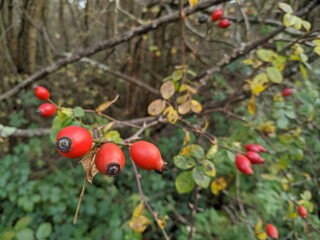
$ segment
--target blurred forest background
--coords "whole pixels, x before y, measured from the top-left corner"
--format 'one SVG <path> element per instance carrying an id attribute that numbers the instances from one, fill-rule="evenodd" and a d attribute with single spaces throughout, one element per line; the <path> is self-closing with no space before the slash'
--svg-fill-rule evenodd
<path id="1" fill-rule="evenodd" d="M 267 222 L 277 226 L 281 239 L 320 239 L 320 141 L 320 98 L 319 94 L 320 80 L 320 0 L 288 0 L 279 8 L 276 0 L 215 0 L 209 1 L 159 0 L 0 0 L 0 228 L 0 240 L 55 239 L 233 239 L 267 239 L 264 228 Z M 144 194 L 157 218 L 143 207 L 128 153 L 126 148 L 127 163 L 121 175 L 115 178 L 109 178 L 98 174 L 87 187 L 77 224 L 72 224 L 85 174 L 79 161 L 63 158 L 56 152 L 54 140 L 58 130 L 73 123 L 72 117 L 77 117 L 75 112 L 64 110 L 54 119 L 43 119 L 36 111 L 41 102 L 32 95 L 35 84 L 45 86 L 50 90 L 52 99 L 59 105 L 67 109 L 79 108 L 77 114 L 89 129 L 97 124 L 109 126 L 106 136 L 112 139 L 129 139 L 139 131 L 140 137 L 157 145 L 170 169 L 162 175 L 138 169 Z M 234 162 L 235 154 L 242 151 L 244 143 L 259 143 L 269 150 L 264 154 L 265 164 L 254 168 L 254 176 L 248 176 L 237 172 Z M 216 22 L 211 22 L 211 12 L 219 7 L 223 9 L 224 16 L 232 25 L 226 29 L 219 28 Z M 81 110 L 94 110 L 101 104 L 114 99 L 118 94 L 120 98 L 100 115 Z M 149 104 L 157 98 L 166 103 L 166 110 L 157 112 L 148 109 Z M 296 214 L 297 205 L 304 205 L 310 212 L 306 220 Z M 209 173 L 198 170 L 203 161 L 215 168 Z M 281 91 L 287 87 L 294 89 L 294 94 L 287 98 L 281 97 Z M 175 85 L 174 97 L 163 83 L 171 81 Z M 195 102 L 183 101 L 185 94 Z M 180 150 L 187 147 L 192 153 Z"/>

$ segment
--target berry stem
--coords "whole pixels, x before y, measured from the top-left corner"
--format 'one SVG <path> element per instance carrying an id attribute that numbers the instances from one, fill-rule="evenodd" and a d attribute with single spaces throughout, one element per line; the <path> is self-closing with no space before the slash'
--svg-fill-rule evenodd
<path id="1" fill-rule="evenodd" d="M 87 175 L 84 179 L 84 180 L 81 192 L 79 198 L 77 207 L 73 222 L 75 224 L 77 224 L 77 221 L 78 217 L 81 204 L 83 200 L 86 187 L 87 179 Z"/>

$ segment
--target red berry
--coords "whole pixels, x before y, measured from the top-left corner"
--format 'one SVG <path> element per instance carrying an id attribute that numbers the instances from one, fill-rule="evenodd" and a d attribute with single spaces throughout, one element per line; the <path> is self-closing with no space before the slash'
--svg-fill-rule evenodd
<path id="1" fill-rule="evenodd" d="M 304 219 L 307 217 L 308 213 L 307 209 L 306 208 L 302 206 L 298 206 L 298 214 Z"/>
<path id="2" fill-rule="evenodd" d="M 247 151 L 260 152 L 266 152 L 267 150 L 262 146 L 258 144 L 246 144 L 245 147 Z"/>
<path id="3" fill-rule="evenodd" d="M 82 156 L 88 152 L 91 148 L 93 140 L 91 135 L 89 131 L 86 129 L 82 127 L 78 126 L 69 126 L 67 127 L 62 129 L 58 134 L 56 138 L 56 146 L 59 153 L 63 156 L 69 158 L 77 158 Z"/>
<path id="4" fill-rule="evenodd" d="M 212 21 L 216 21 L 220 19 L 223 15 L 223 10 L 221 9 L 217 9 L 213 11 L 211 17 Z"/>
<path id="5" fill-rule="evenodd" d="M 243 173 L 248 175 L 252 175 L 253 173 L 253 171 L 251 167 L 251 163 L 248 158 L 240 154 L 237 154 L 236 157 L 235 162 L 238 170 Z"/>
<path id="6" fill-rule="evenodd" d="M 101 146 L 96 155 L 95 162 L 96 167 L 100 173 L 101 173 L 108 176 L 118 176 L 123 168 L 125 164 L 125 157 L 123 152 L 122 151 L 116 144 L 112 143 L 106 143 Z"/>
<path id="7" fill-rule="evenodd" d="M 166 170 L 166 165 L 168 164 L 162 160 L 161 154 L 158 148 L 153 144 L 149 142 L 145 141 L 139 141 L 134 143 L 133 143 L 130 148 L 130 154 L 131 158 L 140 168 L 148 170 L 156 170 L 157 173 L 161 173 Z"/>
<path id="8" fill-rule="evenodd" d="M 219 21 L 218 25 L 220 28 L 224 28 L 224 29 L 229 27 L 231 24 L 231 22 L 230 21 L 226 19 L 223 19 Z"/>
<path id="9" fill-rule="evenodd" d="M 37 98 L 41 100 L 48 100 L 50 97 L 50 93 L 47 88 L 40 86 L 38 86 L 34 88 L 34 93 Z"/>
<path id="10" fill-rule="evenodd" d="M 282 92 L 282 96 L 285 97 L 292 95 L 293 91 L 293 89 L 291 88 L 285 88 Z"/>
<path id="11" fill-rule="evenodd" d="M 38 111 L 39 112 L 41 116 L 46 117 L 50 117 L 54 116 L 56 112 L 56 108 L 54 104 L 48 103 L 44 103 L 39 106 Z"/>
<path id="12" fill-rule="evenodd" d="M 257 152 L 249 151 L 246 154 L 246 156 L 250 161 L 252 164 L 260 164 L 264 163 L 264 160 Z"/>
<path id="13" fill-rule="evenodd" d="M 278 239 L 279 236 L 277 228 L 273 225 L 271 224 L 267 224 L 266 227 L 266 232 L 269 237 L 273 239 Z"/>

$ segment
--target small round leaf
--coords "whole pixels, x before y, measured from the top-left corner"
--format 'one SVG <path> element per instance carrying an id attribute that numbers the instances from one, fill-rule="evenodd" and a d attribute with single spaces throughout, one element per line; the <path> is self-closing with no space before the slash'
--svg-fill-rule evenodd
<path id="1" fill-rule="evenodd" d="M 165 101 L 160 99 L 157 99 L 153 101 L 149 104 L 148 109 L 149 116 L 150 115 L 155 116 L 161 114 L 165 108 L 166 107 L 166 103 Z"/>

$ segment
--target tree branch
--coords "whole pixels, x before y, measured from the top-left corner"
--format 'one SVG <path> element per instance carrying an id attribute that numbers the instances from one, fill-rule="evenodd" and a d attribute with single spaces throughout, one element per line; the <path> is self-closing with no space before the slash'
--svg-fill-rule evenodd
<path id="1" fill-rule="evenodd" d="M 51 65 L 42 69 L 38 71 L 21 82 L 5 93 L 0 95 L 0 101 L 4 100 L 15 95 L 24 88 L 30 85 L 37 80 L 41 79 L 46 76 L 52 73 L 69 64 L 76 62 L 85 57 L 91 56 L 97 53 L 107 49 L 112 48 L 120 44 L 128 41 L 137 36 L 139 36 L 153 30 L 165 25 L 178 21 L 181 19 L 180 11 L 176 11 L 176 12 L 166 15 L 151 22 L 149 24 L 143 25 L 107 40 L 98 43 L 94 46 L 79 51 L 68 57 L 60 59 Z M 195 12 L 203 10 L 213 5 L 216 5 L 228 1 L 226 0 L 220 0 L 210 1 L 208 0 L 201 3 L 192 8 L 184 8 L 184 14 L 189 15 L 195 13 Z"/>

